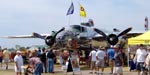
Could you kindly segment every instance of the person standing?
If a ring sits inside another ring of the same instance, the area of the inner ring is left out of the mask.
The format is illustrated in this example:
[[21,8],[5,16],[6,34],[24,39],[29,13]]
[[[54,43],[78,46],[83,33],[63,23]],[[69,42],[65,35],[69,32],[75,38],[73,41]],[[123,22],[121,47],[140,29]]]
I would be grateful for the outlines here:
[[0,51],[0,58],[1,68],[2,70],[2,65],[3,57],[3,53],[1,49]]
[[4,61],[6,65],[6,71],[8,68],[8,64],[10,56],[10,52],[6,49],[8,48],[4,49],[3,56]]
[[114,61],[114,66],[113,71],[114,75],[120,74],[118,75],[123,75],[123,72],[122,67],[124,64],[123,58],[121,52],[120,52],[118,47],[115,47],[114,50],[115,50]]
[[146,58],[144,66],[145,64],[145,68],[146,66],[148,70],[148,75],[150,75],[150,47],[147,48],[148,54]]
[[85,60],[87,67],[90,67],[90,61],[92,60],[89,59],[89,55],[92,48],[90,48],[84,51],[85,55]]
[[144,49],[144,45],[140,44],[137,50],[136,49],[136,54],[134,58],[134,63],[138,63],[136,65],[137,72],[138,70],[138,75],[140,75],[140,73],[143,74],[144,72],[144,68],[143,67],[147,54],[146,50]]
[[63,64],[65,65],[68,60],[68,59],[70,55],[69,51],[66,49],[64,49],[63,52],[62,56],[63,60]]
[[48,65],[48,72],[50,73],[54,73],[54,60],[56,56],[55,55],[53,52],[53,50],[51,50],[47,53]]
[[101,68],[102,73],[101,73],[102,75],[104,70],[105,64],[105,59],[104,59],[106,56],[106,54],[104,50],[105,50],[105,47],[102,46],[101,48],[101,45],[97,51],[96,56],[96,60],[97,58],[96,64],[98,72],[97,72],[99,75],[99,70],[100,66]]
[[40,46],[37,51],[37,55],[39,58],[42,52]]
[[45,50],[47,49],[43,48],[42,47],[42,52],[40,56],[40,58],[42,62],[44,68],[42,68],[42,72],[48,73],[47,72],[47,62],[46,55],[46,51]]
[[110,74],[114,73],[113,72],[114,62],[113,61],[115,52],[113,46],[111,46],[111,47],[107,49],[108,60],[107,61],[109,64],[111,70]]
[[91,52],[90,51],[89,55],[91,62],[91,66],[92,72],[89,73],[95,73],[92,71],[96,70],[96,48],[93,48]]
[[34,69],[33,74],[34,75],[41,75],[42,69],[42,63],[39,57],[36,56],[38,55],[34,52],[33,51],[31,58],[29,60],[30,63],[32,68]]
[[21,55],[21,51],[17,51],[16,54],[16,56],[14,58],[15,65],[15,69],[16,75],[21,75],[21,66],[23,66],[23,59]]

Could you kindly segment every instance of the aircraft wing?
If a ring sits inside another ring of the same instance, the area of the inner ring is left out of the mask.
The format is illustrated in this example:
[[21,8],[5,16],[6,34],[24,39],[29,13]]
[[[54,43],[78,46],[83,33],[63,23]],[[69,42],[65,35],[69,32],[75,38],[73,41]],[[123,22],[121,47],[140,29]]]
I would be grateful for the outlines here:
[[[102,41],[100,40],[105,40],[107,38],[103,37],[106,35],[107,36],[111,34],[116,34],[117,36],[120,32],[121,34],[120,30],[116,31],[112,30],[114,31],[109,30],[101,29],[96,28],[100,31],[101,31],[101,36],[100,34],[96,34],[93,38],[93,39],[98,41],[98,40]],[[128,38],[134,37],[139,35],[145,32],[146,31],[139,31],[131,30],[131,31],[127,33],[125,37]],[[103,35],[104,32],[105,35]],[[103,33],[102,34],[102,32],[103,32]],[[123,37],[124,37],[124,36],[123,35]]]
[[127,38],[135,37],[145,32],[146,31],[135,31],[133,30],[128,33],[127,34]]
[[[0,36],[0,38],[39,38],[35,36],[34,33],[31,35],[18,35],[6,36]],[[51,34],[39,34],[43,37],[45,37],[49,35]]]

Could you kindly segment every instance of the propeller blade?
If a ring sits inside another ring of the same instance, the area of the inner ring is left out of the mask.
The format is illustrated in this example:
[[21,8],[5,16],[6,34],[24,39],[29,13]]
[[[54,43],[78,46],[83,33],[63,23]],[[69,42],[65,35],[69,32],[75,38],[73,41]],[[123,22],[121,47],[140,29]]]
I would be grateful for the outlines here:
[[123,35],[128,33],[128,32],[132,30],[132,27],[131,27],[127,28],[127,29],[123,31],[119,34],[118,35],[117,37],[119,37]]
[[65,28],[64,27],[62,28],[54,34],[53,38],[56,38],[57,34],[64,30]]
[[52,36],[48,36],[45,40],[46,44],[51,47],[53,46],[56,41],[56,38],[57,34],[64,30],[65,28],[64,27],[62,28],[58,31]]
[[41,39],[45,39],[45,37],[37,33],[33,32],[33,37],[40,38]]
[[103,36],[105,38],[108,36],[102,31],[96,28],[94,28],[94,32],[95,31],[99,34]]

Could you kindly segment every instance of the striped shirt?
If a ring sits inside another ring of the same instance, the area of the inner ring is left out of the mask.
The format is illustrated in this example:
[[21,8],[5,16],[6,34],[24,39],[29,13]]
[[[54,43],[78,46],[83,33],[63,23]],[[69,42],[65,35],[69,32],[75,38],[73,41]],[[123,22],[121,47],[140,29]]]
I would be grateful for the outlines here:
[[41,58],[35,57],[33,57],[29,59],[30,64],[34,65],[42,63],[40,59]]

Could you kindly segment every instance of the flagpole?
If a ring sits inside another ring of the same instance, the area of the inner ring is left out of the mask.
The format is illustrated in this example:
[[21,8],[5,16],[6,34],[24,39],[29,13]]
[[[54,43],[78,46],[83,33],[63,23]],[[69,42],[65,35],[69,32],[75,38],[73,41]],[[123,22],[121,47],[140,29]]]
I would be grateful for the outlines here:
[[69,17],[68,25],[69,24],[70,26],[70,17],[71,19],[70,15],[74,13],[74,7],[73,2],[72,2],[68,10],[66,15],[70,16]]
[[70,25],[70,20],[71,16],[69,14],[69,18],[68,25]]
[[[80,14],[80,9],[79,9],[79,13],[80,25],[82,21]],[[78,0],[79,7],[80,8],[80,3]]]
[[80,15],[80,24],[82,22],[81,17]]

